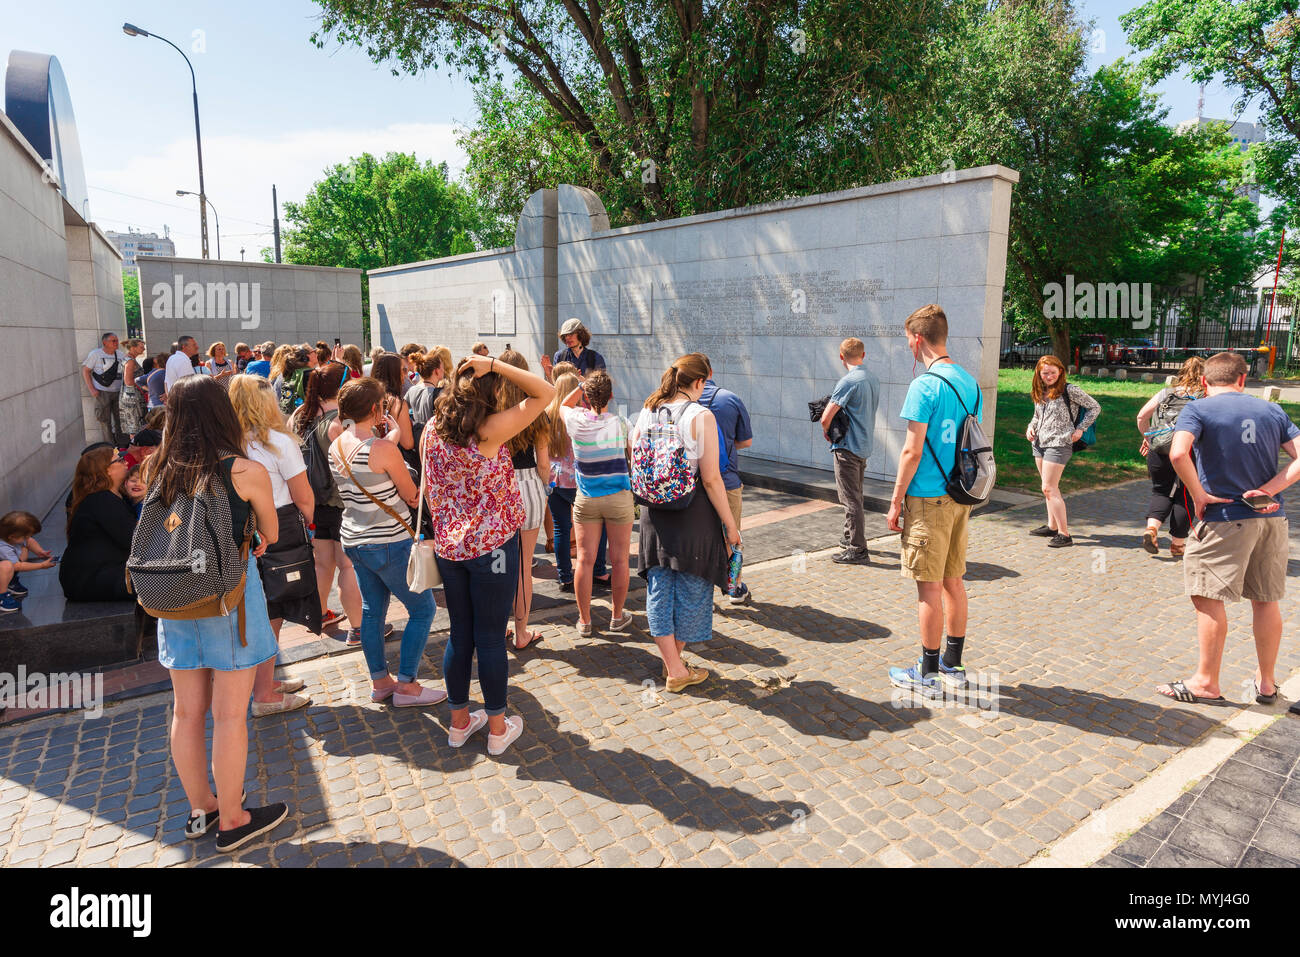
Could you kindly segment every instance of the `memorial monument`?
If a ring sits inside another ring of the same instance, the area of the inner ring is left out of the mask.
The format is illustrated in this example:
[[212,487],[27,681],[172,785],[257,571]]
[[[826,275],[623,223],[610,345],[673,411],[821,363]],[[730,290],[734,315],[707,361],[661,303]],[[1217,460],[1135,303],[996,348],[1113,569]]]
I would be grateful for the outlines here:
[[536,370],[540,356],[558,349],[557,328],[571,315],[585,322],[615,381],[615,404],[634,414],[657,384],[668,363],[683,352],[700,351],[710,356],[718,383],[740,395],[750,410],[755,438],[745,456],[826,470],[831,466],[826,441],[808,415],[807,402],[828,394],[842,373],[837,346],[849,335],[865,340],[867,365],[882,382],[876,449],[866,468],[869,477],[892,479],[906,430],[899,414],[908,382],[916,375],[901,323],[913,309],[934,301],[944,306],[950,321],[949,354],[976,376],[983,391],[986,429],[996,415],[997,368],[1011,192],[1019,173],[999,166],[989,166],[612,230],[601,200],[588,189],[565,185],[533,193],[521,213],[514,246],[370,271],[371,328],[375,343],[391,349],[409,341],[448,345],[459,359],[479,339],[497,354],[509,344],[523,353]]

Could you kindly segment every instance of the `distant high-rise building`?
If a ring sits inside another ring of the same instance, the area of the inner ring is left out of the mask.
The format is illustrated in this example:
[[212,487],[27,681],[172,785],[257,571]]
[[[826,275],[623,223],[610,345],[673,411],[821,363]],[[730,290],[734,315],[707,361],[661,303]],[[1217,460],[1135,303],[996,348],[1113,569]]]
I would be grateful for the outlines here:
[[123,272],[137,272],[136,257],[162,256],[171,257],[176,256],[175,244],[167,235],[161,236],[155,233],[146,234],[131,229],[127,233],[109,231],[105,233],[123,256]]

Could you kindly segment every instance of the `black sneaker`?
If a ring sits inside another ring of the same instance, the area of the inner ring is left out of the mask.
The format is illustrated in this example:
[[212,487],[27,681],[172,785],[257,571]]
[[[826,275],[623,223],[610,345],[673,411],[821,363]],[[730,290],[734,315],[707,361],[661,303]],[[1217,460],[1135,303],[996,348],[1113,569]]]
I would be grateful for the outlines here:
[[575,589],[574,583],[572,581],[568,582],[560,582],[558,586],[559,593],[574,593]]
[[592,582],[593,584],[593,590],[612,590],[612,576],[604,579],[593,576]]
[[1070,536],[1057,533],[1054,533],[1052,538],[1047,543],[1048,547],[1056,548],[1072,546],[1074,542]]
[[250,820],[244,826],[227,831],[218,829],[216,841],[216,850],[223,853],[229,853],[259,836],[271,830],[284,820],[288,813],[287,803],[279,802],[263,807],[249,808]]
[[[219,824],[219,809],[211,812],[201,812],[197,815],[190,815],[185,823],[184,832],[185,838],[192,840],[202,838]],[[247,794],[245,790],[241,797],[241,806],[247,799]]]
[[863,547],[861,550],[849,547],[839,554],[833,557],[833,562],[841,564],[866,565],[870,565],[870,560],[869,551]]
[[19,598],[26,597],[29,593],[28,589],[21,583],[17,574],[14,574],[8,587],[8,591]]
[[1030,531],[1029,534],[1034,536],[1043,537],[1052,537],[1057,534],[1055,530],[1046,525],[1040,525],[1040,526]]

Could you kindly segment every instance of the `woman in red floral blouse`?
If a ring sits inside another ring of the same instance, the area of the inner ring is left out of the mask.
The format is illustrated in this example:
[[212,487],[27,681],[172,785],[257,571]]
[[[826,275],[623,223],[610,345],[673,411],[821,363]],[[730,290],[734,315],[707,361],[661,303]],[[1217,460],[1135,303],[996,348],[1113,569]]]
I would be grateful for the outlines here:
[[[506,443],[544,412],[555,392],[546,379],[488,357],[475,355],[464,360],[436,402],[424,458],[429,510],[451,629],[442,664],[453,718],[448,743],[460,748],[476,730],[488,726],[488,753],[502,754],[523,732],[522,717],[505,715],[508,669],[504,634],[522,561],[518,532],[524,521],[524,509]],[[518,405],[496,412],[502,379],[519,387],[526,396]],[[475,653],[485,708],[469,713],[469,686]]]

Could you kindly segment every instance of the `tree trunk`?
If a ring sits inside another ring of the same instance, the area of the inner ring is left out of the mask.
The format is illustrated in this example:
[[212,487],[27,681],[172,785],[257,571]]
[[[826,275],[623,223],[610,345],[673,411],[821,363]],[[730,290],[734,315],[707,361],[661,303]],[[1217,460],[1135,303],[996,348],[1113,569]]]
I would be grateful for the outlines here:
[[1071,350],[1068,323],[1063,321],[1059,323],[1049,323],[1049,333],[1052,341],[1053,353],[1067,368],[1075,362]]

